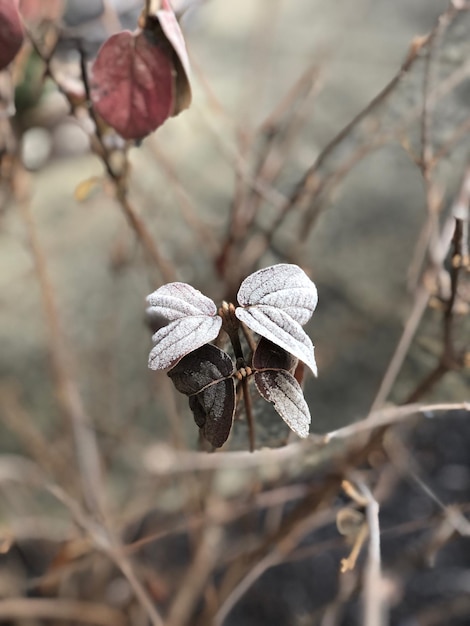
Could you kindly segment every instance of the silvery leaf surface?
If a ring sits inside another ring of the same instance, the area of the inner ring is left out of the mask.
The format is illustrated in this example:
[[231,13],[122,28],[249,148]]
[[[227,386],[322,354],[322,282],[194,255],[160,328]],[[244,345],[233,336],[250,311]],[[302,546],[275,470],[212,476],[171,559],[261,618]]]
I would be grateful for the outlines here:
[[238,307],[235,312],[237,318],[253,331],[258,334],[279,346],[305,363],[312,371],[315,376],[317,376],[317,368],[314,353],[314,347],[310,339],[302,328],[300,324],[296,321],[284,310],[272,306],[260,305],[244,308]]
[[230,433],[234,417],[236,396],[235,391],[235,382],[233,378],[229,377],[207,387],[202,391],[195,395],[191,395],[189,399],[189,404],[194,416],[195,422],[200,428],[204,437],[208,441],[215,447],[221,447],[227,439]]
[[256,387],[263,398],[274,405],[274,408],[284,421],[299,437],[304,438],[308,437],[311,418],[308,406],[304,398],[302,390],[295,378],[289,372],[282,370],[267,370],[256,371],[254,375]]
[[232,360],[229,355],[215,346],[209,344],[201,347],[183,357],[167,374],[171,379],[177,390],[182,393],[188,395],[193,395],[198,393],[208,386],[231,376],[234,372],[234,366]]
[[149,315],[160,316],[171,322],[161,328],[153,335],[152,339],[155,344],[149,355],[149,368],[156,370],[172,367],[184,356],[216,338],[219,333],[222,323],[221,319],[217,314],[217,308],[214,302],[188,284],[175,282],[161,287],[147,297]]
[[181,358],[205,344],[215,339],[219,333],[222,321],[219,317],[200,316],[194,316],[186,317],[174,321],[162,328],[153,335],[152,339],[155,344],[150,353],[148,364],[149,368],[154,370],[172,368]]
[[217,316],[217,308],[214,302],[199,291],[188,284],[179,282],[173,282],[162,286],[151,294],[146,299],[149,306],[148,312],[153,314],[160,315],[170,321],[190,316],[197,316],[201,315],[210,316]]
[[248,307],[256,305],[265,305],[281,309],[295,321],[301,325],[305,324],[311,317],[316,307],[318,300],[317,290],[315,285],[301,268],[293,264],[278,264],[260,270],[247,277],[241,284],[237,297],[238,303],[243,307]]

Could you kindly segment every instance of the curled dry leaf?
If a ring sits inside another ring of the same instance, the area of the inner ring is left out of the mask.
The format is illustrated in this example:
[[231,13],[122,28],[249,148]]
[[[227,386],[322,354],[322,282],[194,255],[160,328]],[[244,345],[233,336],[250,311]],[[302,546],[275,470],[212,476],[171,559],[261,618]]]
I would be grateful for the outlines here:
[[232,425],[235,408],[235,383],[232,376],[234,371],[232,359],[223,351],[212,345],[205,345],[182,358],[177,365],[168,372],[177,390],[189,396],[189,404],[194,416],[195,421],[201,430],[204,436],[213,446],[218,447],[222,446],[228,438]]
[[1,0],[0,5],[0,70],[2,70],[12,62],[22,45],[24,37],[24,33],[21,18],[18,9],[18,0]]
[[240,306],[235,311],[237,318],[253,331],[276,344],[308,365],[316,377],[317,373],[313,344],[301,326],[309,320],[316,307],[318,298],[315,285],[298,266],[289,264],[278,264],[256,272],[245,279],[241,285],[237,297]]
[[290,354],[286,353],[283,349],[267,340],[262,338],[257,347],[253,357],[254,377],[256,386],[260,394],[264,399],[273,404],[276,411],[290,428],[300,437],[304,438],[308,436],[311,418],[308,406],[304,398],[302,390],[298,382],[290,372],[295,369],[296,361]]
[[169,321],[169,324],[161,328],[153,335],[152,339],[155,344],[149,356],[149,368],[154,369],[165,369],[173,366],[184,356],[216,338],[219,333],[223,321],[217,314],[217,309],[214,302],[188,284],[175,282],[163,286],[148,296],[147,301],[149,305],[148,311],[151,315],[160,316]]
[[184,38],[174,13],[168,0],[162,0],[162,6],[163,8],[156,13],[156,16],[162,31],[173,48],[174,53],[173,58],[176,75],[175,94],[175,101],[172,116],[174,116],[190,106],[192,96],[190,82],[189,78],[190,74],[190,66]]

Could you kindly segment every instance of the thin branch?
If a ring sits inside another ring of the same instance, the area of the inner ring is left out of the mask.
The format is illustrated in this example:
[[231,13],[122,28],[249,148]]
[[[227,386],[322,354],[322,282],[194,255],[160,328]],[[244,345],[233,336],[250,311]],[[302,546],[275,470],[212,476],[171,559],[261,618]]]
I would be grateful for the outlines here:
[[308,439],[292,443],[279,448],[256,450],[252,453],[245,451],[225,452],[215,453],[210,455],[191,451],[177,451],[161,444],[151,446],[144,451],[143,458],[143,464],[146,470],[152,474],[157,475],[175,474],[181,472],[210,471],[218,469],[243,469],[247,470],[273,463],[279,465],[312,453],[321,452],[325,445],[336,439],[348,439],[367,432],[402,421],[415,415],[423,415],[427,417],[437,417],[441,414],[448,414],[454,411],[463,411],[470,412],[470,401],[460,403],[416,404],[387,408],[375,411],[366,418],[324,435],[310,435]]
[[191,564],[187,570],[180,585],[179,590],[174,597],[172,604],[168,612],[168,616],[166,622],[166,626],[183,626],[188,623],[195,605],[200,597],[208,578],[213,570],[219,557],[219,550],[222,538],[222,532],[220,528],[214,524],[209,522],[204,528],[196,553]]
[[380,536],[379,513],[379,505],[368,488],[365,483],[356,479],[356,483],[366,501],[366,514],[369,531],[369,539],[368,554],[364,576],[363,605],[363,610],[364,626],[380,626],[385,624],[384,611],[383,590],[382,586],[381,563]]
[[120,204],[125,216],[142,244],[145,251],[158,268],[165,282],[170,282],[175,279],[174,268],[161,254],[145,223],[129,201],[128,192],[128,173],[129,167],[127,149],[123,151],[125,161],[121,171],[116,171],[111,164],[110,156],[101,131],[101,124],[96,115],[92,103],[90,87],[88,77],[86,54],[80,41],[78,47],[80,62],[81,76],[84,87],[88,110],[95,127],[95,135],[101,149],[97,153],[104,165],[109,178],[113,181],[117,200]]
[[415,295],[413,307],[411,312],[407,320],[402,334],[385,373],[371,407],[371,412],[376,411],[379,407],[383,405],[393,387],[400,372],[420,323],[429,303],[430,295],[426,287],[421,286]]
[[112,536],[109,530],[100,523],[92,519],[81,508],[78,503],[67,495],[61,488],[56,485],[45,484],[44,487],[60,502],[68,509],[76,523],[85,531],[96,549],[106,554],[115,564],[127,580],[135,596],[142,606],[151,622],[152,626],[164,626],[164,622],[147,591],[135,573],[130,560],[117,537]]
[[25,227],[39,285],[49,338],[49,352],[57,399],[61,409],[72,429],[82,486],[83,495],[91,511],[100,517],[103,513],[104,497],[100,459],[98,446],[90,416],[86,412],[70,363],[71,358],[62,329],[53,289],[49,276],[46,259],[37,236],[36,228],[27,200],[17,203]]
[[298,545],[304,537],[323,524],[326,520],[331,521],[331,511],[316,511],[297,521],[276,544],[274,548],[253,566],[247,572],[229,593],[219,608],[213,619],[212,626],[222,626],[225,620],[234,607],[259,578],[269,569],[283,562],[288,556]]
[[85,623],[96,626],[126,626],[128,621],[122,613],[103,604],[58,598],[51,599],[27,598],[13,598],[0,600],[0,621],[19,620],[23,621],[38,620],[66,621],[67,623],[76,622]]

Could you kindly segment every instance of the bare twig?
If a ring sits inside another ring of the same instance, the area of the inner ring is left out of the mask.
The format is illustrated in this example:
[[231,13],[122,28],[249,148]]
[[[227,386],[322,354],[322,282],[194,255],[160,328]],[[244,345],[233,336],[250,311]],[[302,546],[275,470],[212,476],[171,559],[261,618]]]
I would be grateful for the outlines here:
[[72,429],[82,485],[83,495],[91,511],[101,517],[103,513],[104,497],[102,484],[101,467],[98,447],[91,419],[84,408],[78,387],[72,371],[70,362],[71,356],[66,344],[62,330],[52,285],[49,277],[46,259],[41,247],[27,199],[19,203],[19,208],[26,231],[37,277],[40,287],[43,306],[49,337],[49,351],[58,402]]
[[13,598],[0,600],[0,620],[13,620],[30,621],[31,619],[76,622],[85,623],[96,626],[125,626],[128,622],[122,613],[103,604],[58,598],[50,599],[28,598]]
[[357,484],[366,501],[366,514],[369,531],[369,542],[367,562],[365,567],[363,601],[364,626],[380,626],[385,624],[382,582],[381,569],[380,533],[379,518],[379,506],[369,489],[365,483],[356,479]]
[[[222,537],[222,530],[216,525],[208,521],[204,529],[195,555],[181,583],[179,590],[176,594],[169,610],[166,622],[166,626],[183,626],[188,623],[195,605],[199,598],[208,578],[217,562],[219,555],[219,550]],[[209,518],[210,516],[210,504],[209,506]]]
[[375,429],[402,421],[412,416],[421,414],[427,417],[436,417],[440,414],[447,414],[453,411],[470,411],[470,402],[461,403],[417,404],[386,408],[372,412],[367,418],[321,436],[317,435],[312,435],[306,440],[289,444],[280,448],[257,450],[253,452],[222,452],[209,455],[188,451],[177,451],[161,444],[148,447],[143,456],[143,462],[146,469],[153,474],[160,475],[197,471],[211,471],[215,469],[250,469],[271,463],[278,465],[300,458],[304,455],[317,451],[321,451],[324,446],[334,439],[348,439],[360,434],[369,432]]
[[276,543],[275,547],[258,562],[254,566],[250,567],[248,571],[230,592],[222,603],[213,619],[213,626],[222,626],[225,620],[233,608],[248,590],[261,576],[267,570],[283,562],[296,547],[304,537],[318,527],[324,524],[326,520],[331,521],[331,511],[315,511],[294,524],[281,540]]

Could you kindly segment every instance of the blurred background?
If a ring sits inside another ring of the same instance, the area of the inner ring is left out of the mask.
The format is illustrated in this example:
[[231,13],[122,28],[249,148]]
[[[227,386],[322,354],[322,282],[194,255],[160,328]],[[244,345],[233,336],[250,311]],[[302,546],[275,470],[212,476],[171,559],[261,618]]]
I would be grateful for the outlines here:
[[[417,326],[385,401],[468,402],[469,368],[451,367],[418,390],[439,362],[443,344],[444,286],[424,281],[436,263],[430,243],[437,241],[461,191],[469,153],[469,12],[443,19],[432,46],[415,52],[450,4],[444,0],[339,0],[327,3],[314,0],[174,0],[192,66],[193,105],[129,151],[128,197],[159,248],[165,270],[150,261],[125,217],[101,158],[90,149],[93,126],[83,108],[71,116],[69,104],[52,79],[44,79],[44,64],[28,43],[16,68],[16,112],[1,154],[12,154],[22,165],[12,179],[2,170],[0,198],[0,457],[0,524],[19,536],[33,519],[69,538],[70,524],[48,495],[31,496],[29,488],[10,485],[8,458],[41,462],[49,449],[58,460],[45,462],[52,473],[74,455],[69,426],[64,422],[51,367],[56,331],[100,452],[115,528],[121,528],[158,503],[175,513],[182,504],[181,486],[157,483],[143,470],[142,457],[151,443],[195,449],[199,438],[185,398],[175,394],[165,374],[147,370],[152,335],[145,321],[145,296],[169,279],[188,282],[216,301],[234,296],[241,280],[251,271],[281,261],[301,264],[318,287],[319,305],[307,329],[315,345],[320,377],[305,380],[305,393],[312,416],[312,433],[323,434],[367,416],[404,329],[414,311]],[[33,39],[46,45],[50,24],[61,33],[50,67],[55,80],[72,92],[82,87],[76,43],[79,39],[91,63],[100,44],[120,25],[134,30],[143,4],[137,0],[45,2],[25,2],[22,9]],[[256,592],[246,612],[227,624],[361,624],[356,608],[328,620],[319,610],[336,597],[337,560],[326,550],[320,562],[298,560],[300,569],[284,571]],[[469,427],[458,417],[457,437],[427,424],[409,444],[423,447],[430,478],[438,468],[450,467],[437,483],[445,505],[463,500],[470,490]],[[390,489],[388,524],[435,515],[433,499],[420,499],[409,485]],[[389,602],[407,609],[393,615],[396,624],[465,624],[470,612],[462,599],[454,621],[411,618],[415,591],[404,591],[395,572]],[[426,589],[436,595],[469,592],[468,561],[462,548],[448,557],[457,587],[433,579]],[[265,430],[265,421],[277,418],[262,405],[258,429],[259,445],[279,445],[288,436],[281,426]],[[468,278],[452,339],[460,351],[468,350]],[[313,615],[308,592],[295,583],[310,576],[326,578]],[[408,72],[364,116],[356,118],[398,73],[405,60],[416,54]],[[281,209],[315,162],[314,177],[306,183],[307,195],[283,215]],[[241,205],[255,216],[234,242],[229,239]],[[226,449],[247,449],[245,425],[240,421]],[[185,562],[187,545],[160,549],[159,558]],[[436,160],[430,171],[419,161],[424,133]],[[278,585],[291,598],[274,601],[267,590]],[[156,597],[172,597],[161,580],[154,581]],[[49,543],[36,567],[34,577],[50,559]],[[78,494],[71,459],[67,488]],[[425,283],[430,293],[420,309],[419,293]],[[121,159],[120,142],[111,158]],[[347,134],[337,135],[355,119]]]

